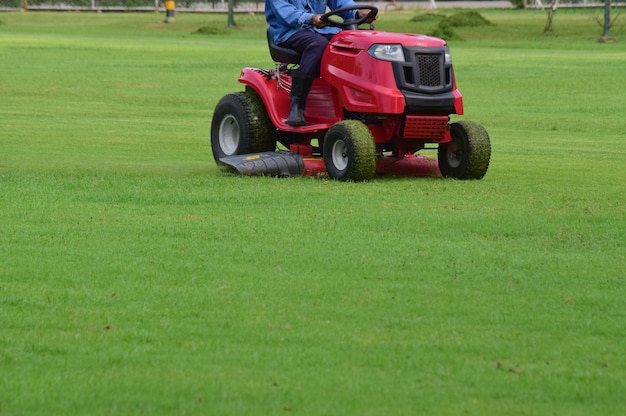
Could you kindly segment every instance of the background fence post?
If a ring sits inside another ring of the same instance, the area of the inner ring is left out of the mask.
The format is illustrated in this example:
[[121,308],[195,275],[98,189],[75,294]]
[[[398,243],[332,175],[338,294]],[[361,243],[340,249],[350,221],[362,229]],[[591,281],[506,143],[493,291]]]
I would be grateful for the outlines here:
[[165,0],[165,4],[166,14],[165,23],[173,22],[175,19],[175,1],[173,0]]

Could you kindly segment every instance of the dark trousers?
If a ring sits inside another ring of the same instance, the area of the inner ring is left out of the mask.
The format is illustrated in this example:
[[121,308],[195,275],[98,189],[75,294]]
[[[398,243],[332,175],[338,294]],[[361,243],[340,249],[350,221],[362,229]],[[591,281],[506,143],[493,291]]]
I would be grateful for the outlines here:
[[314,77],[319,77],[320,73],[320,66],[322,55],[329,41],[335,35],[329,34],[322,34],[308,30],[300,30],[289,37],[286,41],[279,45],[302,53],[299,70],[302,73]]

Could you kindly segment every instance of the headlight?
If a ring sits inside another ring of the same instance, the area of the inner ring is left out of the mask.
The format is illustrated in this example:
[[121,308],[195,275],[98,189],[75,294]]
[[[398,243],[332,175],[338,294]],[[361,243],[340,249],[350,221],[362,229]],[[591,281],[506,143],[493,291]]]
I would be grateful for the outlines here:
[[445,46],[445,53],[444,60],[446,65],[450,65],[452,64],[452,60],[450,50],[448,46]]
[[376,44],[369,47],[368,53],[375,58],[382,60],[388,61],[405,62],[402,46],[397,44]]

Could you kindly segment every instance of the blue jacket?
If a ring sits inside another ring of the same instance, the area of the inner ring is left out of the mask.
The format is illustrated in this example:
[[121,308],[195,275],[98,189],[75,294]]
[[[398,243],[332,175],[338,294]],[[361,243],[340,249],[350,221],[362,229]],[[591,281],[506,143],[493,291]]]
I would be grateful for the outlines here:
[[[332,10],[345,7],[349,7],[358,5],[352,0],[265,0],[265,17],[269,27],[269,33],[275,43],[279,44],[285,41],[296,32],[300,30],[310,30],[325,34],[332,34],[337,33],[340,29],[329,26],[322,28],[316,28],[310,24],[312,16],[316,14],[323,14],[327,12],[327,6]],[[350,19],[355,17],[356,10],[341,15],[341,17]]]

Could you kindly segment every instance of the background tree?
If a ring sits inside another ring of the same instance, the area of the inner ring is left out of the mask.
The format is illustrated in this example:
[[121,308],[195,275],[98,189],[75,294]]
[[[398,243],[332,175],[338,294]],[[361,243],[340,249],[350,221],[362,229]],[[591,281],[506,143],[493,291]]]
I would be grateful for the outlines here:
[[228,10],[227,27],[233,27],[236,25],[234,19],[234,0],[228,0]]
[[612,24],[611,19],[611,0],[605,0],[604,3],[604,14],[603,31],[602,36],[604,37],[609,36],[610,29]]
[[603,19],[596,17],[597,23],[603,28],[602,35],[596,39],[599,42],[613,42],[618,40],[610,35],[611,28],[613,28],[619,16],[619,13],[612,14],[612,0],[604,0],[604,14]]
[[558,7],[559,1],[560,0],[553,0],[548,13],[548,18],[546,24],[544,28],[544,33],[553,31],[552,30],[552,24],[554,16]]

